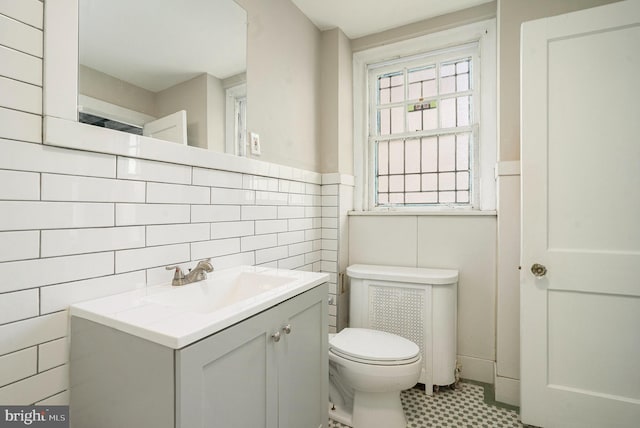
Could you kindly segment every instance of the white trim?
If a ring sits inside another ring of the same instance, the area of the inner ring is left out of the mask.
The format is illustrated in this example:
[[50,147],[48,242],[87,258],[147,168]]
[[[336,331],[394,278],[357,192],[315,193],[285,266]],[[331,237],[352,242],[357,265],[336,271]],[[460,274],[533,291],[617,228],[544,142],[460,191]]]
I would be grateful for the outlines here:
[[470,356],[458,355],[458,361],[462,366],[461,376],[462,378],[491,384],[494,380],[494,361]]
[[514,406],[520,406],[520,380],[500,376],[496,375],[494,381],[495,401]]
[[77,122],[78,66],[78,0],[56,0],[44,2],[44,50],[43,73],[43,115],[61,118]]
[[[369,175],[368,154],[368,114],[369,98],[367,84],[368,66],[401,57],[409,57],[426,52],[444,49],[475,41],[479,42],[481,78],[482,82],[480,93],[481,117],[479,121],[482,125],[479,132],[480,150],[478,154],[480,167],[479,175],[480,179],[478,193],[480,210],[494,211],[496,206],[496,189],[494,173],[497,151],[497,126],[496,89],[497,85],[496,60],[496,19],[491,19],[427,35],[358,52],[353,55],[354,133],[354,174],[355,178],[354,207],[355,211],[364,211],[370,208],[366,179]],[[422,210],[431,210],[426,207]]]
[[155,117],[119,106],[102,100],[80,94],[78,97],[78,111],[102,117],[108,119],[131,125],[137,126],[141,128],[147,123],[156,120]]
[[354,176],[350,175],[343,174],[337,173],[323,173],[322,176],[322,185],[335,184],[339,184],[349,186],[354,186]]
[[225,91],[225,152],[231,154],[244,156],[244,153],[239,153],[236,136],[238,135],[236,115],[237,98],[247,97],[247,86],[245,82],[228,88]]
[[521,170],[520,161],[502,161],[497,163],[496,168],[496,177],[503,176],[518,176],[521,174]]
[[321,184],[323,174],[268,162],[216,152],[196,147],[178,145],[174,143],[143,136],[136,135],[53,117],[47,115],[44,119],[44,140],[46,144],[93,152],[106,153],[123,156],[167,162],[191,166],[222,170],[317,184]]
[[453,211],[444,207],[439,210],[431,210],[427,211],[422,208],[413,210],[408,209],[400,211],[349,211],[348,216],[496,216],[498,211],[488,210],[465,210]]

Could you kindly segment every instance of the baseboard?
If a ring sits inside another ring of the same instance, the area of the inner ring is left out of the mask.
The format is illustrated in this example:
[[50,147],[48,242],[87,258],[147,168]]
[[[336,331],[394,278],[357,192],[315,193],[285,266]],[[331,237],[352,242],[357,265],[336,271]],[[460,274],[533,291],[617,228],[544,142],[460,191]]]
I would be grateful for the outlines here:
[[519,407],[520,405],[520,380],[499,376],[495,376],[495,400],[499,402]]
[[458,355],[458,363],[462,365],[462,369],[461,376],[462,378],[490,384],[494,384],[494,361],[466,356]]

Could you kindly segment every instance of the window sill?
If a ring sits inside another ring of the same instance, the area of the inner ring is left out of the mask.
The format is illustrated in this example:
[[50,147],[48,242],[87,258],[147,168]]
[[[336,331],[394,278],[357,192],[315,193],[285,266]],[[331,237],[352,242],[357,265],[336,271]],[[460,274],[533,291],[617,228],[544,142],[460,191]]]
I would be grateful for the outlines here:
[[497,211],[493,210],[479,211],[481,210],[381,210],[377,211],[349,211],[348,216],[497,216]]

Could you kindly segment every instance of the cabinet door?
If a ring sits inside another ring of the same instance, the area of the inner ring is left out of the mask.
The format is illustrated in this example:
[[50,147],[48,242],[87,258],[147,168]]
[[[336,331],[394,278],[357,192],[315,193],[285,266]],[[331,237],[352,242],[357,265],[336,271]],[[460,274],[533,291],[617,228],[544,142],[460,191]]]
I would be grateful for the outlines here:
[[[279,428],[310,428],[327,427],[328,399],[328,326],[327,285],[324,284],[280,305],[279,311],[284,321],[281,327],[283,340],[277,346],[280,391],[279,414]],[[290,326],[290,333],[286,334],[285,326]]]
[[275,343],[271,337],[273,326],[278,324],[277,311],[269,310],[176,352],[176,427],[188,428],[205,427],[244,428],[276,428],[278,423],[277,407],[278,403],[278,395],[277,362],[275,358],[275,346],[283,343]]

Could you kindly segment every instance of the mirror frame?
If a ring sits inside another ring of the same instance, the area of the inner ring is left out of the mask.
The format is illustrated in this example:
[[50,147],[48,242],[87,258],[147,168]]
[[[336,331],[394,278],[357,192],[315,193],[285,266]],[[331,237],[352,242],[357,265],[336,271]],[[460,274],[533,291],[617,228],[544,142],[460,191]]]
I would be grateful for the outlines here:
[[267,162],[220,152],[215,152],[201,148],[181,145],[148,137],[140,136],[78,122],[77,108],[78,90],[78,49],[79,25],[78,0],[57,0],[44,2],[44,29],[43,104],[43,144],[54,146],[115,155],[174,163],[192,166],[246,173],[297,179],[308,177],[313,181],[317,180],[310,171],[277,165]]

